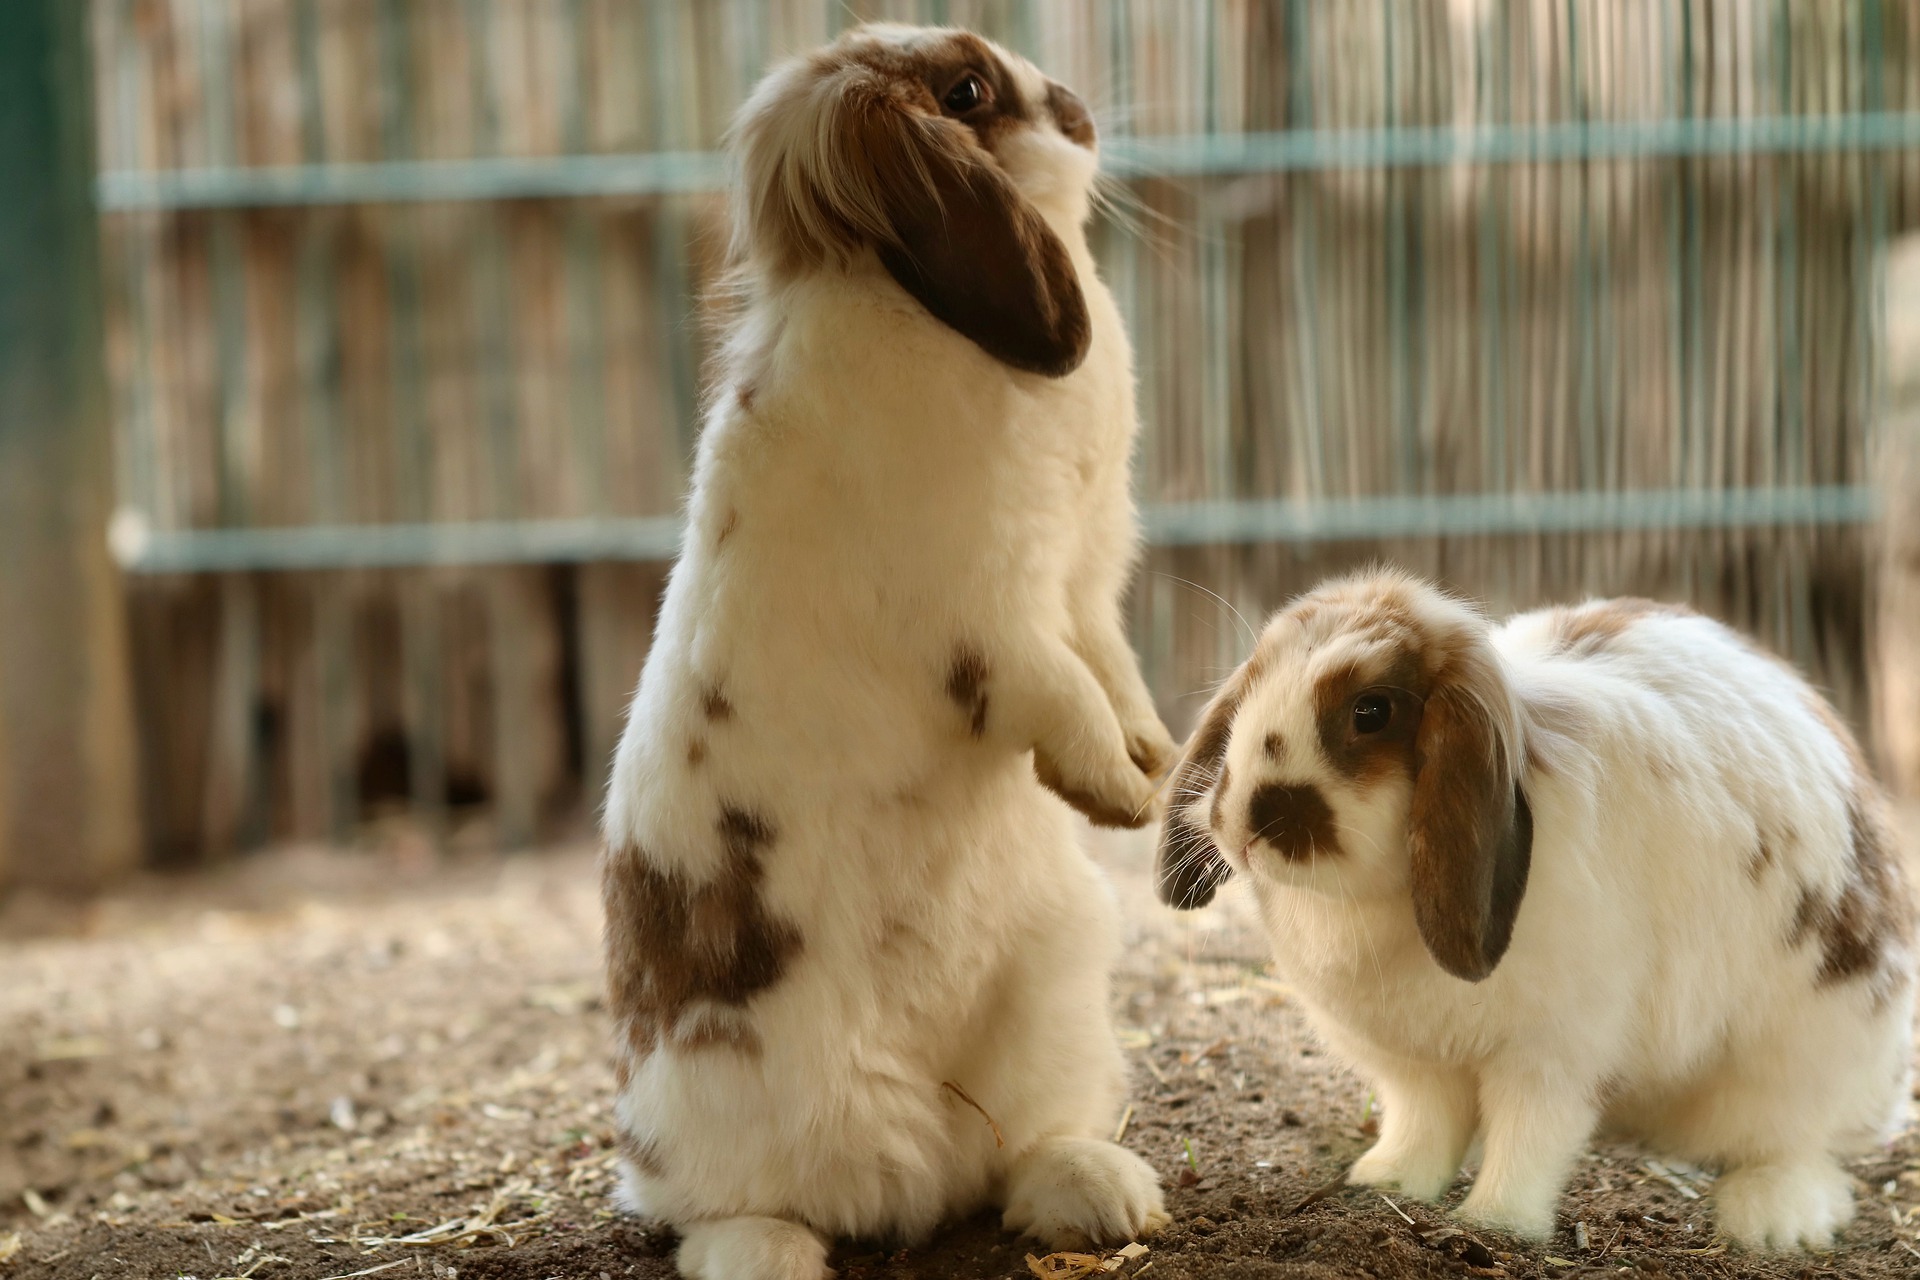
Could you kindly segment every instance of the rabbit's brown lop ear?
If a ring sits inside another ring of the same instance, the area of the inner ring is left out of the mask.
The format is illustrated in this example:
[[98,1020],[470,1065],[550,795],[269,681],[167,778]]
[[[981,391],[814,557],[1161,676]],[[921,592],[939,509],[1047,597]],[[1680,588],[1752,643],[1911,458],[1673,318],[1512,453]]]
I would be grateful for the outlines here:
[[1085,300],[1068,250],[1004,173],[973,144],[962,126],[896,109],[871,112],[866,130],[894,238],[877,244],[880,260],[894,279],[936,317],[997,359],[1017,369],[1053,377],[1065,376],[1082,364],[1090,344],[1090,324]]
[[1213,839],[1208,820],[1207,793],[1216,783],[1248,679],[1244,666],[1223,685],[1203,713],[1171,778],[1171,790],[1157,856],[1157,892],[1162,902],[1180,909],[1192,909],[1207,905],[1232,872]]
[[860,63],[847,52],[832,49],[773,71],[744,109],[733,138],[742,163],[742,197],[736,209],[735,252],[782,273],[810,269],[873,245],[890,275],[940,321],[1011,367],[1052,377],[1068,375],[1084,361],[1092,335],[1087,305],[1069,251],[964,123],[941,116],[926,85]]
[[1471,982],[1487,978],[1507,950],[1528,877],[1533,830],[1532,814],[1515,775],[1518,728],[1510,694],[1489,645],[1476,637],[1464,651],[1452,657],[1426,700],[1415,745],[1416,767],[1410,818],[1411,889],[1417,927],[1430,953],[1447,972]]

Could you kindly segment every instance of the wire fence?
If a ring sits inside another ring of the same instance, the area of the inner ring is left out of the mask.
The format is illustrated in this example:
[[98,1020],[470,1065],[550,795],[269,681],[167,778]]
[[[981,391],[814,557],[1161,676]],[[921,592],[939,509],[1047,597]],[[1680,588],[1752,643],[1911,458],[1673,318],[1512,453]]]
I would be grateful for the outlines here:
[[1389,555],[1507,607],[1592,591],[1680,595],[1759,633],[1809,668],[1864,722],[1871,433],[1879,411],[1879,260],[1920,197],[1920,10],[1871,0],[1213,0],[1005,0],[856,4],[808,0],[93,0],[121,505],[114,546],[137,578],[134,609],[152,824],[164,856],[347,830],[391,807],[444,831],[450,813],[485,812],[498,838],[519,843],[593,795],[643,650],[694,436],[706,343],[697,301],[719,266],[726,121],[766,64],[866,17],[965,23],[1026,53],[1096,104],[1116,213],[1097,229],[1101,260],[1134,330],[1145,422],[1138,479],[1152,552],[1133,605],[1137,640],[1171,721],[1248,643],[1216,596],[1253,619],[1328,569]]

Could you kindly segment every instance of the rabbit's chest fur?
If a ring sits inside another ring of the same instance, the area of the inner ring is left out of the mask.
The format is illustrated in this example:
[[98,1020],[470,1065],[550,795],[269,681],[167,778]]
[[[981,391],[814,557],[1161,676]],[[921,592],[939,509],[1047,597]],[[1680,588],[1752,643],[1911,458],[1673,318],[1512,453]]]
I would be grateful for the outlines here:
[[[1088,503],[1123,496],[1132,430],[1131,376],[1116,312],[1087,265],[1095,351],[1078,373],[1058,381],[1011,374],[932,320],[884,277],[820,281],[783,299],[758,356],[717,393],[700,448],[686,534],[612,771],[605,820],[611,878],[634,859],[689,895],[671,937],[643,910],[609,922],[614,971],[640,975],[610,1002],[629,1040],[621,1105],[632,1131],[652,1134],[673,1174],[635,1184],[651,1212],[700,1214],[710,1202],[768,1203],[844,1231],[917,1231],[983,1196],[997,1155],[988,1129],[941,1082],[987,1091],[998,1120],[1011,1128],[1108,1106],[1104,1087],[1066,1101],[1026,1084],[1015,1094],[997,1057],[1024,1000],[1053,986],[1104,1018],[1104,973],[1117,919],[1109,890],[1075,843],[1068,810],[1036,785],[1032,758],[977,734],[994,683],[971,687],[957,658],[977,636],[1007,633],[1007,617],[1056,636],[1072,627],[1067,578],[1088,563],[1076,536]],[[677,953],[766,956],[744,981],[687,983]],[[711,885],[746,885],[752,904],[705,927],[698,922]],[[665,973],[683,1005],[647,1026],[648,995]],[[1075,952],[1033,972],[1036,944],[1071,937]],[[1125,562],[1130,544],[1091,550]],[[982,672],[1006,655],[979,652]],[[724,1151],[711,1137],[725,1116]]]
[[[1100,488],[1123,483],[1132,432],[1130,374],[1110,297],[1089,289],[1096,330],[1094,353],[1079,372],[1059,381],[1010,373],[930,318],[889,281],[864,279],[814,281],[782,305],[790,318],[767,352],[717,397],[700,450],[683,556],[675,567],[609,795],[608,831],[674,824],[686,783],[673,766],[696,740],[711,784],[887,804],[984,803],[959,775],[985,762],[971,749],[952,686],[954,655],[993,620],[1020,613],[1057,635],[1067,632],[1066,580],[1086,564],[1076,536],[1086,506]],[[723,696],[729,714],[715,724],[708,698]],[[1122,561],[1132,548],[1117,544],[1106,553]]]

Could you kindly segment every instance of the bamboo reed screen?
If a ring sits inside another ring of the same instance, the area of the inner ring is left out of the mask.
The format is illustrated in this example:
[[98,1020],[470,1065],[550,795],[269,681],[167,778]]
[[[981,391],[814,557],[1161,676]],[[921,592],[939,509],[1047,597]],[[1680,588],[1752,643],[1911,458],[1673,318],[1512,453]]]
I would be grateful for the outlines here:
[[1134,331],[1146,424],[1138,479],[1155,547],[1134,598],[1136,636],[1172,724],[1250,644],[1231,610],[1253,620],[1324,573],[1381,556],[1405,562],[1505,608],[1590,592],[1676,595],[1757,632],[1807,666],[1864,722],[1868,455],[1879,381],[1877,266],[1886,235],[1909,222],[1920,190],[1920,7],[1902,0],[920,0],[93,0],[110,332],[123,507],[113,537],[131,570],[149,819],[160,859],[185,859],[275,838],[338,838],[393,810],[438,830],[464,814],[516,844],[591,803],[644,651],[696,427],[704,333],[695,303],[717,266],[726,169],[715,153],[731,113],[766,63],[867,16],[965,23],[1029,54],[1099,108],[1114,198],[1097,236]]

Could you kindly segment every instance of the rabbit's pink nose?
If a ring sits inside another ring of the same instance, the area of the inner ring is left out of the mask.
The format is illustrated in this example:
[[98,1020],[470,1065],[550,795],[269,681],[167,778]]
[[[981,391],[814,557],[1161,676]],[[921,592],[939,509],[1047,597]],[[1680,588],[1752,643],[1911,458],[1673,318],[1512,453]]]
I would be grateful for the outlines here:
[[1090,149],[1095,145],[1096,133],[1091,116],[1083,100],[1066,87],[1055,82],[1048,82],[1048,106],[1062,134],[1078,145]]

